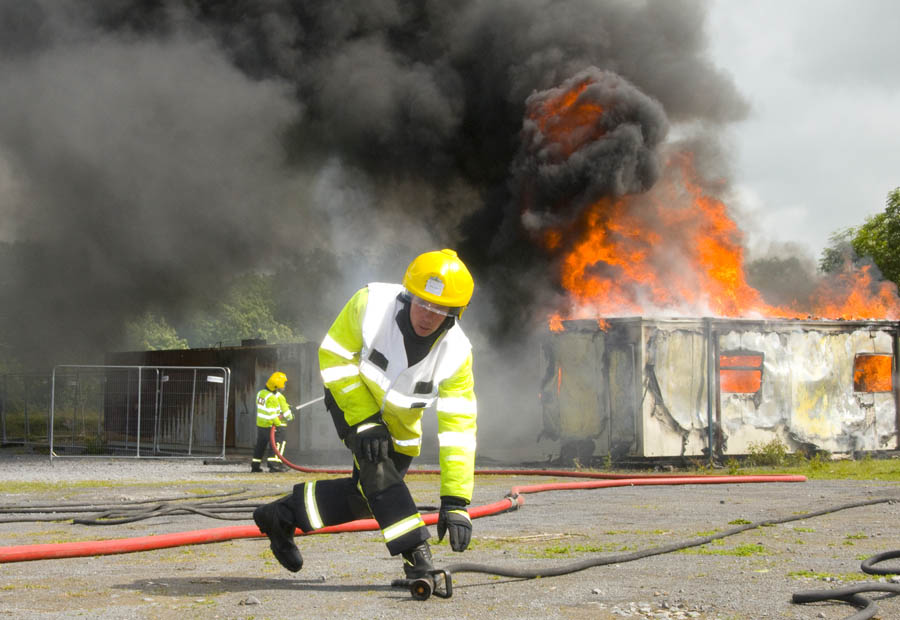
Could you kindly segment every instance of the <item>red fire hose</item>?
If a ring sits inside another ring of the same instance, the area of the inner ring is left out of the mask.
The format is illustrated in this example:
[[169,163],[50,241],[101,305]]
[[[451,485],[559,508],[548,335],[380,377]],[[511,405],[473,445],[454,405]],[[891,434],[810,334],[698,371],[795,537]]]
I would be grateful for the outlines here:
[[[488,469],[475,471],[479,475],[534,475],[601,479],[588,481],[514,486],[507,497],[494,503],[470,507],[468,511],[473,519],[509,511],[523,505],[525,494],[556,490],[590,489],[629,486],[787,482],[804,482],[807,478],[797,475],[713,476],[632,475],[556,470]],[[0,563],[106,555],[135,552],[264,536],[255,525],[216,528],[134,538],[0,547]],[[308,532],[296,531],[297,535],[370,531],[380,529],[375,519],[363,519]],[[313,473],[351,473],[347,470],[315,469],[301,467],[291,463],[279,454],[283,462],[295,470]],[[437,512],[421,515],[426,525],[434,525],[437,521]],[[440,470],[413,470],[412,474],[432,474]]]

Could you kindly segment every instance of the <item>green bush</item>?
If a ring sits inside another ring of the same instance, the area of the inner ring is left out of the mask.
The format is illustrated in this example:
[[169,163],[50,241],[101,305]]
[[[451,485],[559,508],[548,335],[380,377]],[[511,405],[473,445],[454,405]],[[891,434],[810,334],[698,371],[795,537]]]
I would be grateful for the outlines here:
[[748,447],[748,464],[752,466],[774,466],[797,465],[804,464],[806,460],[803,454],[798,452],[794,453],[789,452],[788,448],[780,439],[776,438],[766,443],[758,442],[751,442]]

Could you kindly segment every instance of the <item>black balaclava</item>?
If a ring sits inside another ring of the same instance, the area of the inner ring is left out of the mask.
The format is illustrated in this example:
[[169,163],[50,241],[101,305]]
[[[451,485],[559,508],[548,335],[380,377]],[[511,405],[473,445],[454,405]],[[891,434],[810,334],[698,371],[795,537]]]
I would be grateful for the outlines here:
[[417,335],[411,323],[410,314],[411,301],[406,295],[400,295],[402,307],[396,316],[396,322],[403,336],[408,366],[413,366],[425,357],[439,337],[455,323],[456,317],[448,315],[438,328],[431,334],[425,337]]

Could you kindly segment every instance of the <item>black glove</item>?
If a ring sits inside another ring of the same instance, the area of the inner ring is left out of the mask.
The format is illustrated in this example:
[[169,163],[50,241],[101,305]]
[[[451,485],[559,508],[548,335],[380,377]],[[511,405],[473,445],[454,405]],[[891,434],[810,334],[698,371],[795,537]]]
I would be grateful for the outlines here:
[[453,551],[462,552],[467,548],[471,539],[472,527],[471,519],[466,509],[467,502],[461,498],[450,496],[442,496],[437,527],[439,541],[443,540],[445,534],[449,529],[449,542]]
[[367,419],[355,426],[356,436],[356,453],[359,458],[364,458],[370,462],[375,463],[387,458],[392,442],[391,436],[380,415],[376,415]]

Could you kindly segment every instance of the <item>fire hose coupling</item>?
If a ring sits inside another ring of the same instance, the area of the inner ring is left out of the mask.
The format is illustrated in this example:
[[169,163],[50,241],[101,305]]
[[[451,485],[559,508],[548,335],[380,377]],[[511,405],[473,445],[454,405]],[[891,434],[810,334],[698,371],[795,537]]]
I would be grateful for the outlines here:
[[[402,588],[408,589],[412,597],[416,600],[425,601],[433,595],[443,598],[448,599],[452,597],[452,578],[450,572],[445,569],[437,569],[428,571],[428,576],[415,579],[399,579],[391,581],[391,587]],[[441,585],[441,577],[443,582]],[[440,585],[444,587],[437,587]]]
[[519,494],[517,493],[509,493],[504,497],[511,502],[511,507],[507,510],[517,510],[519,506],[518,502]]

